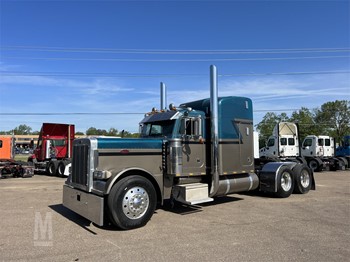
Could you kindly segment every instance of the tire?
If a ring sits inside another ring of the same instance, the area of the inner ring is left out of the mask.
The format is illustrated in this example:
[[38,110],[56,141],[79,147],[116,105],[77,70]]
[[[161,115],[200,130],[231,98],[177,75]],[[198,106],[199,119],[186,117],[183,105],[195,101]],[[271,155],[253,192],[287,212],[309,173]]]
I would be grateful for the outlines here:
[[317,172],[315,171],[319,170],[319,164],[317,160],[315,159],[311,159],[308,164],[309,167],[312,171]]
[[65,161],[61,161],[58,163],[57,170],[57,176],[62,177],[64,177],[65,166],[66,166],[64,162]]
[[337,157],[338,163],[338,170],[346,170],[346,169],[348,165],[347,161],[346,159],[341,157]]
[[345,169],[349,168],[349,164],[348,160],[344,157],[336,157],[343,162],[345,167]]
[[57,170],[57,161],[50,161],[48,166],[47,168],[47,172],[50,176],[54,176],[56,174]]
[[292,171],[294,172],[294,193],[301,194],[305,194],[309,192],[312,186],[312,170],[308,167],[305,165],[300,164],[295,166]]
[[307,165],[307,162],[305,158],[303,157],[298,156],[298,157],[295,158],[297,159],[299,163],[306,165]]
[[284,166],[278,171],[277,178],[277,191],[274,195],[280,198],[285,198],[289,197],[292,193],[294,189],[294,184],[293,173],[291,169],[288,167]]
[[146,225],[152,216],[156,207],[157,199],[156,192],[152,183],[144,177],[134,175],[134,176],[125,177],[119,181],[113,186],[108,198],[108,207],[112,223],[122,229],[134,229]]

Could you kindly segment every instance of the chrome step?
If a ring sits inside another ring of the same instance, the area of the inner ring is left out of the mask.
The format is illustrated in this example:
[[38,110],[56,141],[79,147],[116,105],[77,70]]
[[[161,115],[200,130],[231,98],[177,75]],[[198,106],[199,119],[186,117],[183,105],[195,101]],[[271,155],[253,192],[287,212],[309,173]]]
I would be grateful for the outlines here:
[[213,198],[208,197],[208,184],[200,183],[191,183],[193,184],[188,184],[178,185],[173,188],[173,196],[176,201],[186,204],[190,205],[194,205],[213,201]]

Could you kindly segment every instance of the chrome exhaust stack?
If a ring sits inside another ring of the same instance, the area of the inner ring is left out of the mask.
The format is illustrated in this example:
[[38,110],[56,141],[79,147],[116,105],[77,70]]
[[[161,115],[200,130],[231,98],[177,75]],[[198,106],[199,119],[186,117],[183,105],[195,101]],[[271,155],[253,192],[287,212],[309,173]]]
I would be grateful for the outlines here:
[[216,195],[219,187],[219,177],[220,173],[219,170],[219,149],[218,126],[218,88],[217,71],[216,66],[212,65],[210,67],[210,107],[211,129],[211,169],[212,181],[209,196],[212,197]]
[[160,110],[166,110],[166,97],[167,99],[166,91],[166,87],[164,83],[162,81],[160,84],[160,95],[161,93],[160,100]]

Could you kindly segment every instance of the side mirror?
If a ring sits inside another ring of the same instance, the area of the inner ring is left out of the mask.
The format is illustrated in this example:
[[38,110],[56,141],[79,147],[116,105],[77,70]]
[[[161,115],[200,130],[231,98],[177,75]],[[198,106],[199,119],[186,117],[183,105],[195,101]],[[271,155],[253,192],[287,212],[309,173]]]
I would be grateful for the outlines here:
[[202,119],[199,117],[195,117],[197,118],[184,118],[181,120],[181,124],[180,131],[181,136],[185,136],[188,138],[189,138],[197,140],[202,136]]
[[181,120],[180,133],[181,135],[185,135],[186,133],[186,127],[188,119],[184,118],[182,119]]
[[194,119],[193,122],[193,130],[194,128],[193,132],[194,130],[193,135],[197,138],[198,138],[202,136],[201,119],[199,116],[198,118]]

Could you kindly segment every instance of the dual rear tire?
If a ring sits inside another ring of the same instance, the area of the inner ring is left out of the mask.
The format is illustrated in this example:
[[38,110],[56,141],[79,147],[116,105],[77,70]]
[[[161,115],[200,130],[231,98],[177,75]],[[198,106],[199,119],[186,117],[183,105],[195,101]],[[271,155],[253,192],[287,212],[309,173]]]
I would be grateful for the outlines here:
[[312,172],[310,168],[303,164],[298,164],[292,169],[287,166],[282,166],[278,172],[277,177],[277,191],[274,195],[281,198],[289,197],[292,193],[304,194],[308,193],[312,186]]
[[63,160],[52,160],[48,163],[47,170],[46,168],[47,173],[51,176],[56,176],[54,175],[61,177],[65,177],[64,174],[65,169],[66,165],[67,162]]

